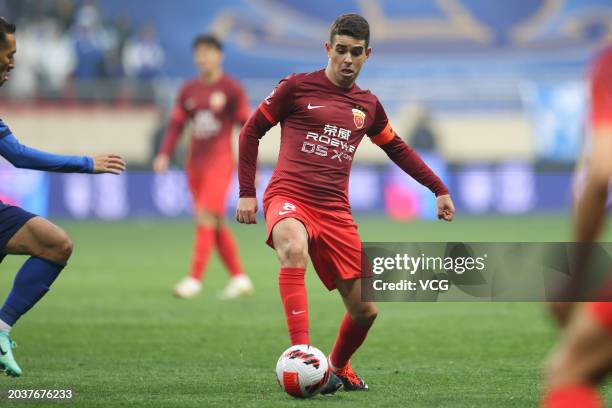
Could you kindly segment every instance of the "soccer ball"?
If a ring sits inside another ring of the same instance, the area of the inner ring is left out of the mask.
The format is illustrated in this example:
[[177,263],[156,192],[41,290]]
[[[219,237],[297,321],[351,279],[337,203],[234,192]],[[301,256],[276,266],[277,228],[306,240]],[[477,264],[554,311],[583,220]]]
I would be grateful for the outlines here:
[[328,368],[328,363],[325,355],[318,349],[309,345],[293,345],[283,352],[278,360],[276,367],[277,381],[280,386],[290,395],[297,398],[307,398],[315,396],[325,385],[329,377]]

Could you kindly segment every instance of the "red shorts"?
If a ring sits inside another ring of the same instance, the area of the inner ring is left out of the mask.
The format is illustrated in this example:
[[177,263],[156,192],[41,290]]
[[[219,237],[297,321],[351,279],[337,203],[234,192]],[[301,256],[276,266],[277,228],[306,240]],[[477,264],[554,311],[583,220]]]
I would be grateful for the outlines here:
[[293,199],[280,196],[274,196],[264,202],[264,209],[267,231],[267,244],[273,248],[272,235],[272,230],[279,221],[286,218],[294,218],[303,223],[309,235],[309,254],[314,267],[319,277],[328,290],[332,290],[336,288],[334,280],[338,278],[345,280],[359,278],[361,274],[361,242],[357,230],[357,226],[354,222],[350,213],[342,211],[328,211],[301,204]]
[[206,210],[217,215],[224,215],[226,207],[226,196],[232,179],[233,171],[233,165],[222,164],[220,165],[212,164],[197,165],[189,164],[186,169],[187,177],[193,200],[194,206],[196,210]]
[[612,302],[592,302],[587,305],[589,310],[595,318],[600,324],[608,329],[612,332]]

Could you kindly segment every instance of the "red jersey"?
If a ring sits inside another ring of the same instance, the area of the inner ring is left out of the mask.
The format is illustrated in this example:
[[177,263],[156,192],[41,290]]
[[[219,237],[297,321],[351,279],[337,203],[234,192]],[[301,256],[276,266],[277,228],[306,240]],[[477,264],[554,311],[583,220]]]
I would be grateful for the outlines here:
[[198,78],[185,82],[181,88],[161,147],[159,152],[172,156],[186,122],[190,120],[192,128],[189,163],[206,162],[221,160],[222,161],[233,162],[231,139],[233,127],[236,123],[243,124],[248,118],[249,110],[246,95],[240,84],[228,75],[223,74],[219,80],[212,84],[205,84]]
[[604,125],[612,126],[612,45],[602,51],[595,60],[591,74],[591,123],[593,127]]
[[323,69],[312,73],[298,74],[285,78],[262,103],[259,109],[272,125],[281,121],[281,141],[278,162],[272,178],[266,191],[264,198],[277,195],[293,197],[300,202],[331,209],[349,210],[348,183],[350,170],[356,149],[364,136],[375,136],[385,132],[387,138],[393,137],[385,111],[376,97],[370,92],[354,85],[349,89],[337,87],[326,76]]
[[383,107],[373,94],[354,85],[348,89],[337,87],[326,77],[324,69],[313,73],[297,74],[285,78],[261,104],[243,127],[240,136],[240,158],[239,169],[240,197],[255,197],[254,183],[259,139],[276,123],[281,122],[281,143],[277,165],[264,197],[265,202],[274,196],[284,196],[315,207],[331,210],[350,211],[348,199],[348,179],[354,155],[359,144],[366,135],[386,153],[388,157],[407,173],[438,196],[448,193],[448,189],[415,152],[398,137],[391,127]]

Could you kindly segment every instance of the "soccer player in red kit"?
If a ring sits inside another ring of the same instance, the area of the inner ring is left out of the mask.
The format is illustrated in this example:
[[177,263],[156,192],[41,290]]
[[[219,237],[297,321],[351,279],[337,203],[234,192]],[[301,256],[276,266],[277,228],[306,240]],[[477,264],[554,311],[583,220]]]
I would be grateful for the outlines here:
[[244,91],[238,82],[222,71],[222,46],[218,39],[211,35],[200,35],[193,41],[193,58],[199,70],[199,76],[185,83],[181,89],[159,152],[154,161],[154,170],[161,174],[168,169],[171,157],[185,125],[189,121],[192,127],[192,137],[186,170],[194,205],[196,224],[191,273],[175,286],[174,292],[176,296],[187,298],[197,295],[201,290],[201,279],[212,249],[216,246],[222,260],[231,276],[230,281],[221,296],[225,298],[233,298],[253,292],[251,280],[244,274],[238,255],[236,243],[224,217],[226,196],[234,169],[231,140],[233,127],[246,121],[249,113],[248,102]]
[[[609,372],[612,367],[612,302],[592,302],[573,305],[569,303],[554,304],[557,314],[561,311],[572,312],[569,322],[549,360],[546,376],[546,394],[542,403],[545,408],[604,407],[596,388]],[[582,192],[577,199],[575,225],[577,242],[594,242],[599,236],[605,224],[606,205],[609,182],[612,175],[612,45],[598,55],[592,68],[591,77],[591,127],[587,164],[586,183]]]
[[309,344],[308,311],[304,275],[309,256],[319,277],[329,290],[338,289],[347,310],[329,358],[330,366],[335,374],[329,377],[337,384],[325,392],[330,393],[342,386],[347,390],[363,390],[369,387],[351,368],[348,360],[363,342],[377,315],[375,304],[361,300],[361,244],[348,202],[348,180],[354,154],[363,137],[367,135],[372,142],[380,146],[397,165],[437,195],[438,217],[448,221],[453,219],[454,208],[446,187],[418,156],[394,132],[377,97],[354,83],[371,50],[369,46],[369,24],[362,16],[348,13],[337,18],[331,27],[329,41],[325,43],[328,60],[327,67],[321,71],[291,75],[282,80],[251,116],[243,128],[240,137],[239,168],[240,194],[236,216],[240,223],[255,223],[257,208],[256,192],[254,184],[259,139],[275,124],[281,122],[281,143],[278,163],[264,196],[264,210],[268,235],[267,243],[275,250],[280,262],[279,285],[291,344]]

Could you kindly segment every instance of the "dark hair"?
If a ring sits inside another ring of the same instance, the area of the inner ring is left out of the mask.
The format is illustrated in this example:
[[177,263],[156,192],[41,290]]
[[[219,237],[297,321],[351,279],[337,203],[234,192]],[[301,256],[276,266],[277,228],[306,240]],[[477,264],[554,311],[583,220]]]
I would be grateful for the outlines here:
[[16,30],[16,28],[15,24],[10,23],[5,19],[2,17],[0,17],[0,47],[4,48],[5,47],[7,46],[7,34],[14,34]]
[[196,37],[193,41],[192,46],[192,50],[201,45],[209,45],[215,47],[220,51],[224,50],[222,44],[217,37],[211,34],[201,34]]
[[370,33],[369,24],[365,18],[357,14],[345,14],[336,18],[330,28],[330,38],[329,36],[330,43],[333,43],[334,36],[339,35],[345,35],[350,36],[359,40],[365,40],[365,47],[369,47]]

